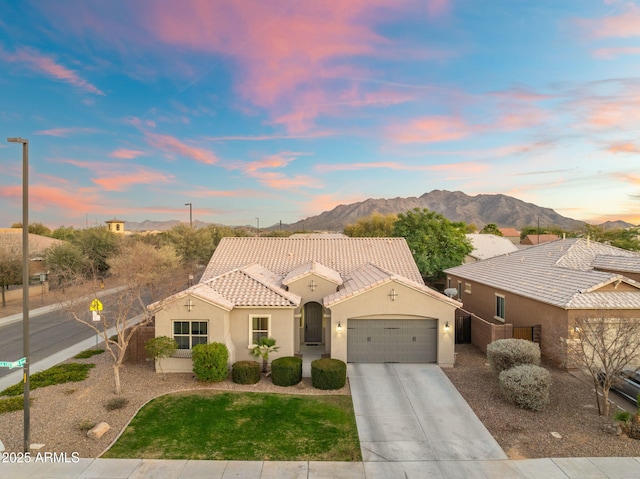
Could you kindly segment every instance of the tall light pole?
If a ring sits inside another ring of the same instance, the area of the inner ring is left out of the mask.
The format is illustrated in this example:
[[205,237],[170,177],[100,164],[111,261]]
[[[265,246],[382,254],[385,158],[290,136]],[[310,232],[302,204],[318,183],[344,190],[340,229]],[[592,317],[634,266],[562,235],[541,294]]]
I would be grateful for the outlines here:
[[192,203],[185,203],[185,206],[189,206],[190,218],[190,227],[192,227]]
[[23,352],[25,360],[23,367],[24,397],[24,442],[23,447],[25,453],[30,451],[30,400],[29,393],[30,389],[29,374],[29,290],[28,233],[29,226],[28,203],[28,139],[16,138],[7,138],[7,141],[13,143],[21,143],[23,147],[23,174],[22,197],[22,246],[23,260],[22,265],[23,271],[22,280],[23,286],[22,290],[23,302]]

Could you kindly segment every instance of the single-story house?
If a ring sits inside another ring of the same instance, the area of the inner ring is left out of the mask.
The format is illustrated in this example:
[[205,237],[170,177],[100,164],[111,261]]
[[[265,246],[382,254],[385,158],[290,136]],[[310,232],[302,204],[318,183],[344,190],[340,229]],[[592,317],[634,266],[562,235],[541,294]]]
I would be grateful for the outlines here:
[[517,246],[512,242],[506,238],[491,234],[466,234],[466,236],[471,242],[474,250],[465,257],[465,263],[469,263],[486,259],[504,254],[511,253],[518,250]]
[[454,359],[454,312],[462,304],[424,285],[405,238],[352,238],[341,236],[298,236],[286,238],[256,237],[224,237],[216,249],[198,284],[149,306],[155,315],[155,335],[175,338],[180,348],[174,356],[162,361],[164,372],[187,372],[192,370],[190,349],[198,343],[221,342],[229,348],[230,362],[251,359],[250,349],[263,336],[275,338],[280,349],[272,358],[297,354],[306,345],[315,345],[332,357],[349,362],[387,362],[436,363],[444,367],[452,367]]
[[571,338],[576,319],[603,318],[621,319],[626,318],[640,319],[640,254],[585,239],[573,238],[544,243],[501,256],[463,265],[446,270],[448,287],[457,289],[464,309],[484,319],[509,323],[516,327],[525,327],[541,325],[541,346],[543,354],[564,363],[562,343]]
[[520,244],[520,232],[516,229],[512,227],[507,227],[509,228],[499,228],[500,233],[501,231],[502,236],[508,239],[513,243],[517,245],[518,244]]

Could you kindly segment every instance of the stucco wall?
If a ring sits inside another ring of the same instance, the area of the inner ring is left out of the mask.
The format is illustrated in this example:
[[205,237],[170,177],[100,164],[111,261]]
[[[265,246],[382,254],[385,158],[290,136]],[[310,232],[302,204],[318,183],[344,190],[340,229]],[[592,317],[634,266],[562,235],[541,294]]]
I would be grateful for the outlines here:
[[[316,302],[322,305],[322,298],[337,291],[337,284],[314,274],[309,274],[293,282],[288,285],[289,291],[301,297],[302,299],[300,306],[295,312],[298,316],[296,322],[296,334],[294,339],[295,345],[304,342],[304,315],[302,312],[305,304],[311,302]],[[323,333],[322,342],[326,344],[326,349],[329,350],[330,338],[327,334],[327,329],[330,313],[326,308],[323,308]],[[316,285],[314,291],[311,291],[309,284],[313,280]]]
[[[347,362],[347,350],[348,318],[385,318],[413,319],[434,318],[438,320],[438,339],[437,350],[438,364],[442,367],[452,367],[454,362],[454,342],[455,306],[408,287],[397,282],[393,281],[384,284],[334,305],[330,307],[331,311],[331,322],[330,326],[331,342],[331,357]],[[389,296],[391,289],[395,289],[397,295],[393,302]],[[450,328],[446,333],[444,326],[448,320]],[[337,331],[338,323],[342,325],[342,331]]]

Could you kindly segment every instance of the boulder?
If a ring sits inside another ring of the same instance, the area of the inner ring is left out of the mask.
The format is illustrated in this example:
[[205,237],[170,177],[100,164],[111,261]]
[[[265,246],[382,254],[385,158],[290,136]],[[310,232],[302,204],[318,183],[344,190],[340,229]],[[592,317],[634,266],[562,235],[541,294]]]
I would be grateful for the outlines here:
[[90,438],[97,439],[101,438],[110,428],[110,425],[105,422],[101,422],[87,432],[87,436]]

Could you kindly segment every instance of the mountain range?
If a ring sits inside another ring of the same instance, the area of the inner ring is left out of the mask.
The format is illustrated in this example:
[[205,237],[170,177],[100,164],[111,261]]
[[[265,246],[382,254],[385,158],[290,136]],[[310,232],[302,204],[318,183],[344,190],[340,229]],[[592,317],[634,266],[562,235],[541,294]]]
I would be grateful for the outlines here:
[[[539,224],[541,228],[554,226],[568,230],[574,230],[583,227],[585,223],[560,215],[552,209],[541,207],[503,194],[482,194],[471,196],[459,191],[434,190],[417,197],[399,197],[388,199],[369,199],[347,205],[340,205],[329,211],[289,224],[283,224],[281,228],[290,231],[342,231],[346,225],[354,223],[359,219],[376,212],[384,215],[402,213],[415,208],[426,208],[441,214],[452,222],[462,221],[468,224],[474,224],[479,230],[486,224],[493,223],[500,227],[512,227],[519,229],[528,226],[535,226]],[[167,230],[180,222],[176,220],[162,221],[153,221],[147,220],[142,222],[126,222],[126,229],[131,231]],[[604,228],[621,228],[635,226],[622,221],[603,223]],[[195,220],[192,225],[199,227],[208,224]],[[263,230],[279,229],[278,224]]]

